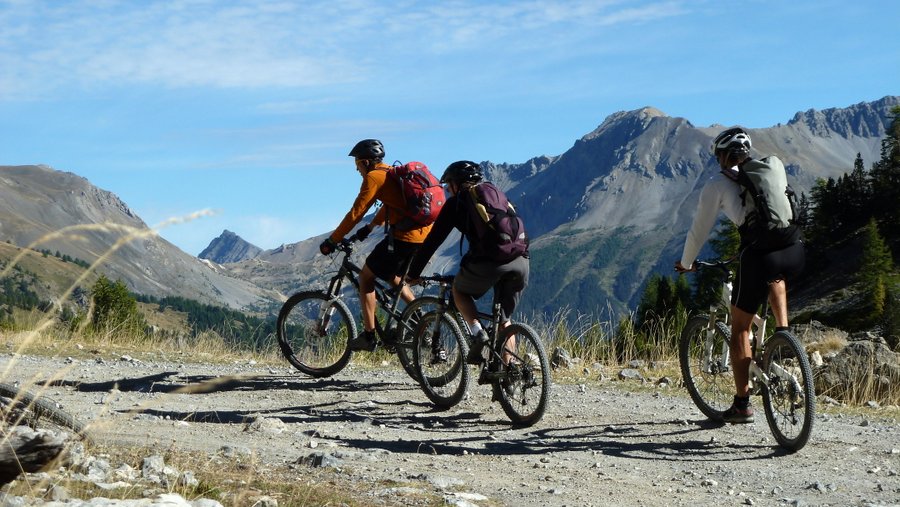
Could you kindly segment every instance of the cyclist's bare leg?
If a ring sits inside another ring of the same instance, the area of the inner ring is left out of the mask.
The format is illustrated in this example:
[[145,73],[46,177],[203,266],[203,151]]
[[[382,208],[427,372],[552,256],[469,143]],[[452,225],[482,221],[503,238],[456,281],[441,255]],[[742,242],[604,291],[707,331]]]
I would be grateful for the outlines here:
[[[416,298],[412,291],[408,285],[403,285],[401,289],[401,298],[407,303],[411,302]],[[395,276],[391,282],[392,286],[397,287],[401,282],[402,278],[399,276]]]
[[751,358],[750,337],[753,314],[744,311],[732,305],[731,309],[732,317],[732,334],[730,344],[730,352],[737,396],[744,397],[749,396],[749,370]]
[[786,290],[786,285],[784,280],[779,280],[769,284],[769,298],[770,309],[776,321],[776,326],[781,327],[788,327],[788,310]]
[[[508,364],[513,358],[513,354],[516,350],[516,335],[510,335],[507,339],[504,345],[504,352],[502,356],[502,360],[504,364]],[[501,328],[505,328],[511,325],[511,321],[507,320],[501,324]]]
[[359,276],[359,286],[363,327],[365,331],[374,331],[375,327],[375,311],[376,307],[375,282],[376,276],[367,265],[364,265]]
[[452,291],[455,304],[460,313],[470,328],[474,325],[477,315],[477,309],[474,298],[469,295],[461,293],[453,286]]

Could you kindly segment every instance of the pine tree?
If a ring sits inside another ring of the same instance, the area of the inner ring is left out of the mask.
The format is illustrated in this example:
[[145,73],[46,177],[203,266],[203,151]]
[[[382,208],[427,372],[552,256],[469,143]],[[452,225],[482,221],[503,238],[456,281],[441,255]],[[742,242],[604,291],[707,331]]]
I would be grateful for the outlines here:
[[867,207],[871,198],[871,191],[863,160],[860,153],[858,153],[854,163],[854,168],[844,179],[843,184],[846,201],[846,213],[848,221],[855,227],[865,222],[868,217],[866,214],[868,210]]
[[871,322],[882,318],[884,314],[887,292],[887,286],[893,267],[891,254],[878,230],[877,222],[872,218],[866,228],[861,267],[858,276],[864,288],[868,307],[872,310],[867,320]]
[[812,223],[811,218],[811,207],[809,199],[805,192],[801,192],[800,199],[799,198],[798,224],[804,234],[808,234],[810,227]]
[[900,199],[900,106],[892,108],[893,119],[882,142],[881,159],[873,165],[869,179],[872,190],[872,209],[882,227],[882,231],[893,247],[895,252],[900,248],[900,214],[896,213],[897,204]]
[[131,295],[122,281],[118,279],[114,284],[105,275],[101,275],[91,289],[93,304],[93,310],[91,316],[91,326],[96,331],[102,331],[117,329],[126,332],[142,331],[145,325],[144,320],[138,309],[136,299]]

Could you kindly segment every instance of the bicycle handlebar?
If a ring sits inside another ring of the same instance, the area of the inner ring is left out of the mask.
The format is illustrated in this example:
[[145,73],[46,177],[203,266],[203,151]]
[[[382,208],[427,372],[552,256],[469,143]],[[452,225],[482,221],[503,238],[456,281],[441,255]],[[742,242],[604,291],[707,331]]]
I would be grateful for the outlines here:
[[696,265],[701,268],[715,268],[727,274],[730,274],[730,266],[736,262],[736,257],[731,258],[722,260],[723,259],[717,259],[705,261],[704,260],[700,260],[694,261]]

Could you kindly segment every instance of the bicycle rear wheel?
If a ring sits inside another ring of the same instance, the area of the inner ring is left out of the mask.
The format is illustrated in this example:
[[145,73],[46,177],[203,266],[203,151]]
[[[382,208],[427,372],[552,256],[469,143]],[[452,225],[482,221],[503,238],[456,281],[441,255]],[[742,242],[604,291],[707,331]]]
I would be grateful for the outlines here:
[[24,424],[35,429],[63,430],[67,432],[74,432],[75,436],[81,439],[86,439],[85,424],[73,415],[67,412],[53,400],[44,396],[39,396],[10,384],[0,383],[0,395],[3,399],[0,403],[0,419],[11,425]]
[[507,416],[515,425],[530,426],[538,422],[544,415],[549,397],[550,385],[550,364],[544,348],[537,334],[531,327],[520,323],[514,323],[501,330],[497,352],[500,356],[500,375],[493,382],[493,392]]
[[699,315],[689,319],[682,332],[679,342],[679,362],[684,383],[693,401],[703,414],[713,421],[721,421],[725,410],[732,405],[735,389],[733,372],[730,365],[729,348],[731,332],[723,322],[717,321],[714,329],[710,329],[708,315]]
[[808,440],[812,430],[815,408],[815,397],[813,377],[806,352],[796,337],[786,331],[778,331],[765,344],[763,369],[768,377],[768,387],[762,390],[763,404],[768,425],[780,446],[790,451],[795,452],[804,447]]
[[343,369],[349,362],[352,353],[347,346],[348,340],[357,334],[356,324],[347,306],[341,299],[329,298],[325,292],[317,291],[305,291],[291,296],[281,309],[277,322],[277,336],[282,353],[289,362],[300,371],[314,377],[325,377],[333,375]]
[[395,347],[399,362],[410,377],[418,383],[419,377],[415,365],[414,354],[415,332],[421,317],[425,314],[438,308],[442,301],[437,296],[423,296],[413,300],[404,308],[400,320]]
[[419,383],[427,397],[438,407],[444,409],[449,408],[459,403],[467,391],[470,378],[470,371],[466,366],[465,359],[468,353],[468,345],[456,322],[449,314],[438,311],[432,311],[425,314],[419,319],[414,340],[413,356]]

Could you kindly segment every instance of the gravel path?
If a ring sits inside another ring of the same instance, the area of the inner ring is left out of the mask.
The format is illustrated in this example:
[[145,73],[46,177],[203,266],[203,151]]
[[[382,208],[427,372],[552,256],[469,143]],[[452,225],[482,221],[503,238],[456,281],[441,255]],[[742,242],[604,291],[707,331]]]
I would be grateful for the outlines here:
[[[5,356],[0,356],[1,381],[56,380],[46,393],[73,413],[91,421],[100,440],[122,444],[159,445],[214,453],[229,449],[255,453],[261,461],[303,474],[308,465],[297,465],[298,459],[313,455],[360,485],[380,480],[396,480],[415,490],[437,491],[455,505],[566,506],[607,505],[900,505],[900,426],[881,409],[872,409],[860,415],[843,415],[820,405],[810,443],[797,454],[783,454],[771,437],[758,399],[756,423],[724,427],[707,422],[681,388],[635,388],[616,381],[553,385],[550,405],[542,421],[530,428],[512,428],[498,404],[491,403],[489,386],[472,386],[466,400],[448,412],[434,412],[416,384],[398,370],[351,367],[330,379],[310,379],[286,367],[262,367],[251,364],[220,365],[141,362],[126,358],[76,360]],[[401,491],[378,497],[373,485],[373,503],[404,503]]]

